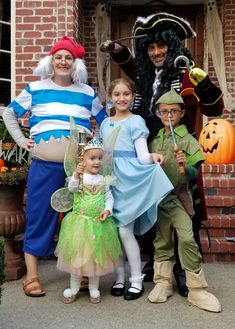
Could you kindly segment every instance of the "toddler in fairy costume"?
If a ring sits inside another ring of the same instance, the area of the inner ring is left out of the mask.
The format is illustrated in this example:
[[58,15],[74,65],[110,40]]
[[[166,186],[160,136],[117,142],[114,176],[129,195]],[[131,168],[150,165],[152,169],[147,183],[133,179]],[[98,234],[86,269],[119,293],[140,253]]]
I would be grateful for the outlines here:
[[106,177],[99,173],[103,156],[103,146],[98,140],[94,139],[86,144],[83,149],[83,161],[79,162],[68,184],[68,190],[73,193],[73,209],[64,218],[62,222],[59,238],[55,253],[58,257],[57,267],[62,271],[70,272],[70,287],[64,291],[64,303],[71,303],[77,299],[80,287],[80,283],[83,276],[89,277],[89,284],[90,302],[95,303],[100,303],[99,277],[106,274],[114,271],[116,262],[120,254],[120,245],[116,227],[112,217],[113,199],[111,191],[107,183]]

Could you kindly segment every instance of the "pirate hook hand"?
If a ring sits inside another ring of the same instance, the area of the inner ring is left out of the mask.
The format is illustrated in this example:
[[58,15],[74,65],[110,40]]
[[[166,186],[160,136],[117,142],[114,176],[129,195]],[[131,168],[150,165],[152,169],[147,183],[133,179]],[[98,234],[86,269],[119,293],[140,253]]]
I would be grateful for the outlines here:
[[189,78],[191,82],[194,86],[196,86],[201,82],[208,76],[206,72],[201,69],[197,67],[195,67],[191,69],[189,73]]
[[107,40],[100,45],[100,50],[103,52],[111,52],[115,50],[115,43],[110,40]]

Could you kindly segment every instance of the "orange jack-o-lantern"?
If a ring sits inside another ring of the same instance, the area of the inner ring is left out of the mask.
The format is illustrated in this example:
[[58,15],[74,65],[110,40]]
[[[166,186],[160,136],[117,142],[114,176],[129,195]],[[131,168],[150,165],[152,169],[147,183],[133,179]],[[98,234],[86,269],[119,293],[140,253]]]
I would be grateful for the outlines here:
[[228,121],[224,119],[213,119],[206,124],[203,128],[200,134],[199,138],[199,142],[201,146],[201,150],[205,158],[205,163],[210,164],[227,164],[232,163],[235,159],[235,129],[232,124]]

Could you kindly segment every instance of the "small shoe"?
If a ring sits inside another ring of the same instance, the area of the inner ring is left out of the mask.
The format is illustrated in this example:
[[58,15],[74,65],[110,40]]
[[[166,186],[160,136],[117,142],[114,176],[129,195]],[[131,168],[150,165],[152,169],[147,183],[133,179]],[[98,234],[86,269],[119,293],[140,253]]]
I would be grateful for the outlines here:
[[[120,283],[115,282],[114,283],[110,291],[111,295],[118,297],[123,296],[125,291],[125,285],[123,283],[119,282]],[[114,286],[118,286],[116,285],[122,285],[122,287],[121,288],[117,287]]]
[[80,291],[88,291],[89,289],[88,290],[89,281],[88,277],[82,277],[82,279],[80,285]]
[[100,296],[96,297],[91,297],[90,295],[90,302],[94,304],[97,304],[101,302],[101,297]]
[[78,297],[77,293],[76,295],[72,295],[71,297],[63,297],[63,301],[65,304],[69,304],[74,302]]
[[145,276],[143,280],[145,282],[153,282],[154,271],[153,266],[153,260],[149,260],[151,261],[148,261],[145,265],[142,270],[142,273],[146,275]]
[[40,283],[40,282],[39,278],[30,278],[32,279],[27,279],[24,281],[23,282],[23,289],[26,296],[33,297],[42,297],[46,294]]
[[145,276],[143,280],[143,282],[153,282],[154,270],[153,268],[148,268],[150,269],[146,269],[144,273],[144,271],[141,272],[146,275]]
[[79,296],[79,292],[74,295],[73,293],[72,295],[72,291],[69,287],[68,289],[65,289],[63,293],[63,301],[65,304],[69,304],[74,302],[78,297]]
[[187,286],[186,285],[184,286],[178,287],[178,292],[181,296],[186,297],[188,296],[188,291],[189,293]]
[[[143,285],[141,290],[135,287],[131,287],[125,292],[124,297],[125,300],[134,300],[140,298],[144,291],[144,287]],[[131,289],[135,289],[136,291],[137,292],[128,291]]]
[[173,272],[175,279],[175,280],[177,284],[178,292],[181,296],[186,297],[188,296],[188,289],[186,285],[186,280],[185,271],[177,266],[177,264],[174,264],[173,268]]

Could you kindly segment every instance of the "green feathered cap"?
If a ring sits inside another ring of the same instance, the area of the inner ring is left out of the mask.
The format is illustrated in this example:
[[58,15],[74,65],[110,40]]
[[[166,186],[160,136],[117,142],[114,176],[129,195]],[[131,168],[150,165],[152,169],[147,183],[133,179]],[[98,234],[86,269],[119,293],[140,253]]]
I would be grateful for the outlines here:
[[174,90],[176,89],[171,88],[171,90],[165,93],[156,101],[155,105],[162,104],[184,104],[183,98]]

